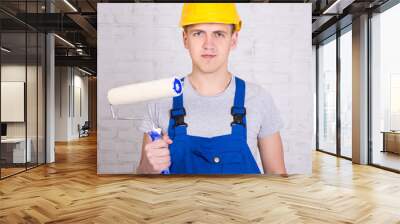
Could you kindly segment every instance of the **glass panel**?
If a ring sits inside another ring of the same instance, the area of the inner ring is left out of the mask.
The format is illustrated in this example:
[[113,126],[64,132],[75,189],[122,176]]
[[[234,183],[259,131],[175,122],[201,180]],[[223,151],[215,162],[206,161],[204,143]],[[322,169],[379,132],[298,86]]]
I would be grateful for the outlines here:
[[38,54],[38,62],[39,60],[38,67],[38,163],[41,164],[45,163],[45,62],[46,58],[45,49],[45,35],[39,32],[38,39],[39,37]]
[[28,42],[27,69],[27,109],[27,135],[28,151],[30,148],[30,153],[27,153],[30,157],[27,164],[29,168],[37,165],[37,145],[37,135],[38,129],[37,120],[37,103],[38,105],[37,98],[38,98],[37,93],[38,90],[37,85],[37,76],[38,70],[37,66],[38,60],[37,54],[38,52],[37,45],[38,37],[36,31],[27,33]]
[[319,136],[318,140],[319,144],[319,149],[332,153],[336,153],[336,40],[334,37],[333,40],[325,44],[319,46],[318,51],[318,59],[319,90],[318,101],[319,131]]
[[340,36],[340,66],[341,70],[340,91],[340,107],[341,113],[340,117],[341,121],[341,155],[351,158],[352,156],[352,35],[351,30]]
[[[27,32],[27,109],[27,143],[28,145],[27,150],[31,150],[30,157],[27,164],[28,168],[32,167],[37,166],[38,154],[38,144],[37,140],[38,124],[38,107],[37,109],[38,101],[38,89],[37,85],[38,67],[37,68],[38,60],[38,33],[34,30],[28,29]],[[28,14],[37,13],[39,10],[37,1],[28,1],[26,11]],[[38,21],[34,21],[36,17],[28,17],[29,20],[35,24]]]
[[[0,177],[3,178],[10,175],[45,162],[45,65],[45,35],[36,31],[32,27],[28,26],[4,13],[0,12],[0,37],[2,50],[0,59],[1,71],[1,100],[2,142],[0,146]],[[45,0],[39,1],[0,1],[0,6],[7,11],[19,18],[26,18],[25,13],[45,13]],[[28,14],[27,17],[31,22],[35,23],[34,18]]]
[[8,50],[1,50],[2,57],[1,58],[1,121],[3,126],[3,130],[1,144],[2,177],[8,176],[16,173],[25,170],[25,165],[26,159],[30,157],[26,150],[26,131],[25,108],[26,74],[26,34],[21,32],[22,33],[1,33],[1,44],[3,48]]
[[372,163],[393,169],[400,170],[400,91],[400,64],[398,61],[398,52],[400,52],[400,32],[398,32],[398,26],[400,19],[400,5],[397,5],[392,8],[380,14],[373,15],[372,21],[372,64],[372,113]]

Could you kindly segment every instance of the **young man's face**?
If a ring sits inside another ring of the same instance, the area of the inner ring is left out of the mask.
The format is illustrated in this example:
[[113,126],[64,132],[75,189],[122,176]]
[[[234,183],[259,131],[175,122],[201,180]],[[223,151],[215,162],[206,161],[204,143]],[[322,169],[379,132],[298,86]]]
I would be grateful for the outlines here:
[[237,43],[238,33],[236,32],[232,32],[233,26],[228,24],[214,23],[207,23],[203,24],[188,25],[183,33],[183,39],[185,48],[188,49],[192,59],[193,65],[203,73],[213,73],[224,67],[227,67],[229,53],[231,49],[235,48]]

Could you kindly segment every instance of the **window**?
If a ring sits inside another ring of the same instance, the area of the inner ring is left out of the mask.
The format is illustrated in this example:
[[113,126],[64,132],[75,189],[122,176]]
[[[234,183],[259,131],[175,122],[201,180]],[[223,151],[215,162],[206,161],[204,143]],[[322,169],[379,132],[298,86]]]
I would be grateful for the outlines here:
[[[0,110],[2,115],[1,119],[2,129],[2,138],[0,146],[0,178],[4,178],[11,175],[18,173],[45,163],[45,60],[46,56],[45,47],[45,34],[20,22],[16,22],[14,18],[0,11],[0,16],[3,21],[0,25],[0,43],[1,47],[0,68],[0,81],[1,99]],[[18,13],[44,13],[43,9],[44,1],[19,2],[7,1],[6,2],[0,1],[0,7],[5,6],[9,6]],[[9,105],[13,106],[12,110]]]
[[371,57],[372,60],[371,65],[371,114],[371,129],[372,151],[371,158],[373,164],[397,170],[400,170],[400,65],[399,61],[400,43],[400,33],[398,28],[400,19],[400,6],[399,4],[379,14],[374,14],[371,20],[371,38],[372,42]]
[[341,121],[340,127],[341,141],[340,154],[345,157],[352,158],[352,37],[351,26],[348,26],[342,33],[340,37],[340,123]]
[[336,153],[336,83],[336,40],[334,35],[332,38],[318,47],[318,117],[319,121],[318,128],[318,148],[321,150],[332,153]]

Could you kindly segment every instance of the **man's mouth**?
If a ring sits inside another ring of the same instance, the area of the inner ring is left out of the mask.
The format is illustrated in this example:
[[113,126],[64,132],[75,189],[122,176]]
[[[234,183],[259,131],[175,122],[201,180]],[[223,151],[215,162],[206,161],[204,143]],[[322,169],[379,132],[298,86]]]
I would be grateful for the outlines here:
[[207,59],[211,59],[215,57],[216,55],[207,54],[203,54],[202,56],[201,54],[201,57]]

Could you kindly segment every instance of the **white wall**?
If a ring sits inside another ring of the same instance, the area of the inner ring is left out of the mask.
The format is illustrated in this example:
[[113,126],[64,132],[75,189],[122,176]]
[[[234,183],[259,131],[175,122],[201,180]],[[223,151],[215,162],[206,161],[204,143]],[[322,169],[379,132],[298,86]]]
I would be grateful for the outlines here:
[[[28,134],[28,138],[31,133],[35,132],[36,137],[36,122],[37,118],[36,111],[37,104],[36,100],[36,87],[32,88],[32,86],[36,86],[36,79],[32,76],[36,76],[36,66],[29,66],[14,64],[7,64],[1,66],[1,81],[11,81],[26,82],[26,74],[28,79],[29,85],[31,88],[27,88],[27,106]],[[7,122],[7,133],[8,137],[25,137],[25,130],[26,122]],[[1,108],[1,110],[7,110],[7,108]]]
[[[69,67],[56,67],[55,74],[55,123],[55,141],[67,141],[79,138],[78,128],[78,124],[83,125],[88,119],[88,78],[81,72],[75,68]],[[79,104],[77,97],[77,89],[81,89],[81,97],[82,113],[80,114],[76,104]]]
[[[75,138],[79,137],[78,129],[77,128],[78,124],[83,125],[85,121],[88,121],[88,77],[86,76],[84,77],[80,75],[80,74],[84,74],[80,72],[77,76],[75,73],[74,77],[75,95],[75,105],[74,107],[75,113],[72,120],[72,124],[71,126],[73,127],[71,131],[73,138]],[[79,108],[77,107],[79,103],[77,100],[79,100],[76,96],[78,96],[77,88],[79,88],[81,93],[80,92],[80,101],[81,113],[79,112]],[[76,69],[75,72],[77,71]]]
[[[13,81],[24,82],[26,85],[26,107],[22,107],[23,113],[26,111],[27,120],[23,122],[7,122],[7,137],[11,138],[16,137],[18,138],[27,136],[31,141],[32,161],[36,162],[37,157],[36,153],[40,153],[38,157],[40,163],[44,163],[44,136],[45,132],[44,128],[45,124],[44,117],[44,84],[43,79],[44,75],[40,66],[34,66],[14,63],[12,64],[3,64],[1,67],[1,82],[6,81],[15,82]],[[9,108],[1,108],[1,110],[9,110]],[[3,98],[8,96],[2,96]]]
[[67,124],[69,114],[68,110],[69,106],[68,100],[69,100],[68,90],[68,86],[70,82],[68,74],[68,67],[56,67],[55,70],[55,141],[68,141],[68,122]]
[[[178,25],[182,4],[108,4],[98,3],[98,10],[98,164],[98,173],[134,173],[140,155],[142,134],[135,129],[136,122],[112,120],[110,109],[106,97],[107,90],[123,84],[168,77],[179,74],[188,74],[191,70],[191,59],[182,44],[182,30]],[[314,147],[313,95],[315,88],[315,76],[312,71],[311,22],[311,4],[237,4],[239,13],[243,21],[243,27],[239,34],[238,48],[231,53],[229,68],[234,74],[238,74],[246,80],[260,84],[272,94],[286,126],[281,132],[284,143],[286,164],[289,173],[311,173],[311,152]],[[132,116],[140,116],[144,111],[142,105],[135,105]]]

